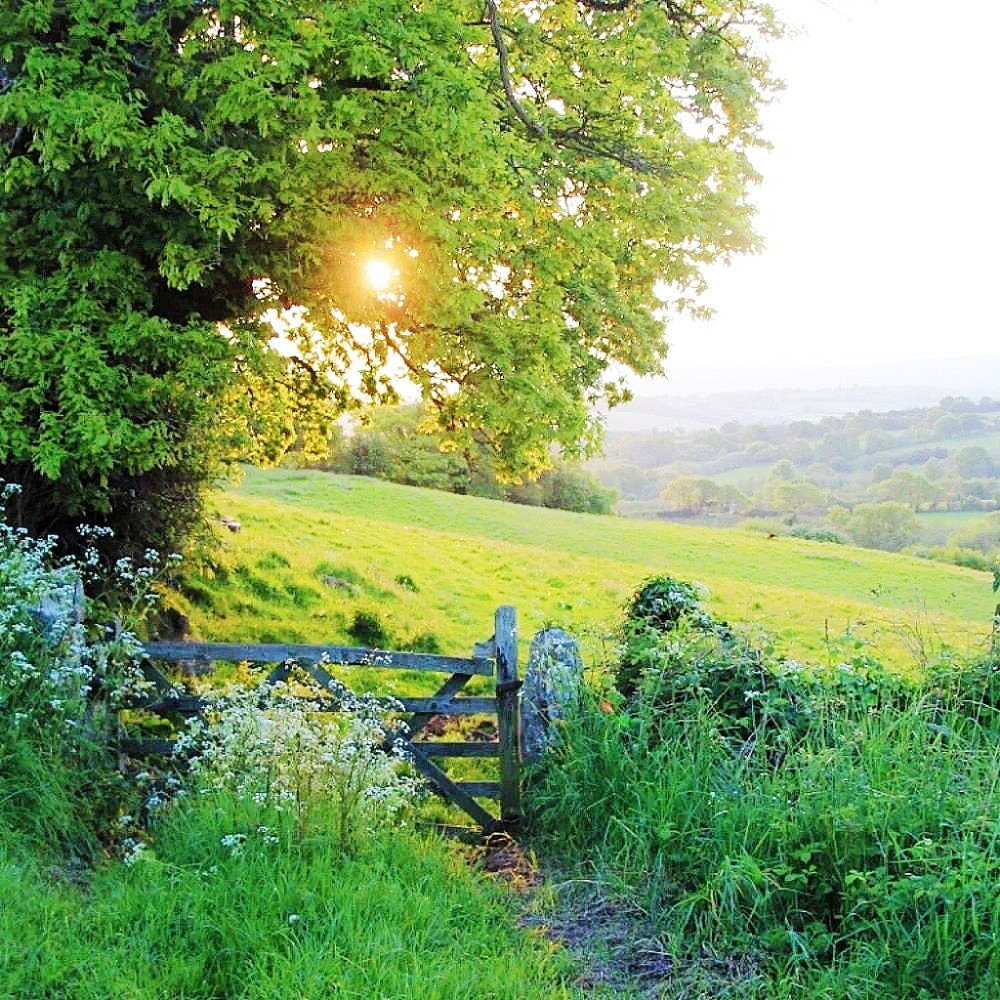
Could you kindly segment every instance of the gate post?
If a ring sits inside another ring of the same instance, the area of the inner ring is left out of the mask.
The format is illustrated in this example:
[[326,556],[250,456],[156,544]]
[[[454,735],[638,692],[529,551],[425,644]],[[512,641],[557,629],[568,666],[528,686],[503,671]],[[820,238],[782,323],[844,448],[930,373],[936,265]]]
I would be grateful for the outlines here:
[[500,824],[516,824],[520,817],[520,785],[519,690],[521,683],[518,678],[516,617],[514,607],[502,606],[496,610],[495,622],[496,693],[500,766]]

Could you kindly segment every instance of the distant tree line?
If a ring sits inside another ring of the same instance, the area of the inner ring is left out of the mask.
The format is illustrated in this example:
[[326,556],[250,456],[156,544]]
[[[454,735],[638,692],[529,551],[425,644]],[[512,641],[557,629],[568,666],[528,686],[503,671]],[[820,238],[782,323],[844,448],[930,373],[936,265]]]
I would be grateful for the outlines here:
[[597,514],[611,514],[616,501],[615,492],[601,485],[594,474],[583,469],[579,464],[557,459],[551,467],[535,478],[514,482],[507,481],[499,474],[490,450],[485,446],[460,451],[450,448],[445,438],[424,426],[424,410],[419,404],[376,408],[366,415],[365,422],[349,431],[339,430],[332,439],[330,456],[312,466],[335,472],[373,477],[407,485],[504,500],[515,503]]
[[[916,515],[933,511],[1000,512],[1000,402],[988,397],[975,402],[964,397],[946,397],[937,406],[879,413],[867,412],[771,426],[730,422],[709,430],[618,434],[609,437],[604,460],[589,465],[604,485],[620,493],[623,512],[674,517],[726,519],[771,519],[783,529],[816,537],[840,538],[861,545],[897,550],[912,544],[920,534]],[[979,554],[1000,551],[992,539],[996,527],[985,523],[950,541],[968,563],[979,564]]]
[[[744,508],[776,513],[829,506],[828,494],[853,502],[889,500],[907,504],[916,510],[937,509],[989,510],[1000,505],[1000,401],[985,397],[977,403],[962,397],[948,397],[935,406],[879,414],[868,412],[771,426],[730,422],[709,430],[609,434],[603,460],[589,464],[603,483],[627,500],[652,500],[669,491],[669,509],[676,513],[744,512]],[[697,479],[710,479],[716,488],[693,485]]]

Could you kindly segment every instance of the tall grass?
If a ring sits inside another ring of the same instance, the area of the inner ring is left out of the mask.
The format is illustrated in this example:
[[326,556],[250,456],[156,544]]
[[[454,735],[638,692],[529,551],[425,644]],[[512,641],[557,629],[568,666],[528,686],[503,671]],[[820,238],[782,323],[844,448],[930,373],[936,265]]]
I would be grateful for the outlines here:
[[390,1000],[519,997],[530,1000],[574,995],[564,983],[568,969],[554,949],[516,929],[510,902],[435,839],[404,835],[376,835],[353,857],[344,856],[335,837],[318,834],[299,842],[276,822],[277,841],[259,834],[233,846],[226,800],[211,796],[174,811],[157,826],[155,843],[128,868],[115,864],[97,869],[81,886],[0,857],[0,995],[8,998],[82,1000],[106,996],[134,1000],[289,1000],[345,998]]
[[746,716],[727,710],[705,659],[705,640],[689,636],[687,663],[670,663],[696,677],[681,696],[664,700],[662,679],[651,672],[633,698],[609,713],[609,701],[596,698],[565,726],[559,752],[530,786],[534,818],[545,848],[588,863],[641,902],[677,955],[692,959],[700,952],[756,955],[770,974],[769,997],[994,998],[1000,990],[1000,795],[1000,722],[995,668],[944,669],[932,680],[902,689],[895,681],[876,698],[877,678],[854,675],[823,687],[808,684],[794,716],[786,715],[768,738],[768,719],[760,714],[748,740],[739,729]]

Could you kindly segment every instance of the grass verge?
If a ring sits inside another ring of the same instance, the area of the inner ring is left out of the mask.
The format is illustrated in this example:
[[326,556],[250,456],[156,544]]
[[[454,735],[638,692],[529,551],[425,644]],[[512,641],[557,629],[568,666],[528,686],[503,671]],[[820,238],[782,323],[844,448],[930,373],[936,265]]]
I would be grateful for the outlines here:
[[728,683],[749,661],[724,663],[726,656],[746,656],[712,637],[686,635],[675,642],[663,674],[650,667],[631,700],[593,697],[563,729],[559,749],[535,777],[529,795],[540,848],[629,903],[653,929],[667,971],[652,995],[675,996],[697,980],[701,996],[739,995],[770,1000],[957,998],[988,1000],[1000,991],[1000,906],[995,889],[1000,880],[1000,693],[995,662],[960,667],[951,662],[909,686],[875,673],[849,672],[822,686],[811,679],[796,696],[790,683],[728,702]]

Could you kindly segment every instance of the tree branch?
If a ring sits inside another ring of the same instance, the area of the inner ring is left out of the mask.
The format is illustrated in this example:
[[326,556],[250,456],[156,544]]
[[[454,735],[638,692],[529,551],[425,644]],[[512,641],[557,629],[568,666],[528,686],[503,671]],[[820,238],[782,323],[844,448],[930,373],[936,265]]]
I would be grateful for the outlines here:
[[12,137],[8,144],[8,153],[13,154],[16,150],[24,131],[24,125],[18,125],[14,128]]
[[552,133],[551,139],[581,153],[607,158],[638,172],[665,176],[669,174],[668,168],[645,158],[622,144],[604,140],[598,137],[587,134],[580,130],[566,130]]
[[400,81],[391,80],[375,77],[344,77],[329,81],[338,88],[344,90],[360,90],[374,92],[384,92],[399,91],[403,89]]
[[[587,134],[583,129],[548,131],[545,126],[533,118],[518,99],[511,75],[509,54],[496,0],[486,0],[486,17],[499,60],[501,81],[506,101],[517,118],[533,137],[541,139],[547,138],[583,154],[607,158],[638,172],[665,175],[666,168],[658,165],[622,145]],[[608,11],[623,10],[637,0],[579,0],[585,5]]]
[[[680,30],[683,37],[688,37],[683,30],[684,26],[691,26],[705,34],[713,35],[730,46],[734,51],[738,51],[737,47],[727,35],[724,29],[730,26],[729,22],[719,25],[708,24],[677,0],[660,0],[659,4],[668,21]],[[622,13],[642,0],[577,0],[584,8],[604,13]]]
[[504,37],[496,0],[486,0],[486,15],[490,28],[492,37],[498,54],[502,85],[507,102],[516,116],[530,133],[537,138],[543,138],[547,135],[545,128],[527,113],[515,94],[510,72],[509,55]]

